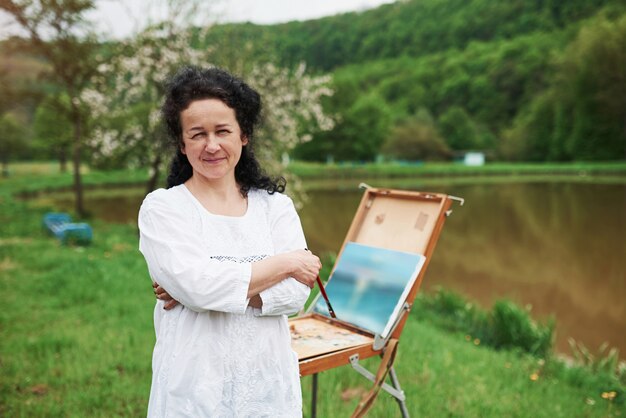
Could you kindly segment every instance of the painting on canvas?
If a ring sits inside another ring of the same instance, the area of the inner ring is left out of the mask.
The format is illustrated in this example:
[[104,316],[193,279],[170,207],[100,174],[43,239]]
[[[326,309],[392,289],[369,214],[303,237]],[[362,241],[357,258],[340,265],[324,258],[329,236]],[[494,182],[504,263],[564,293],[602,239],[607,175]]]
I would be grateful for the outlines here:
[[[386,338],[388,333],[423,265],[425,260],[423,255],[380,248],[350,242],[347,243],[325,288],[332,306],[338,318]],[[324,300],[319,297],[315,303],[313,311],[330,317]]]

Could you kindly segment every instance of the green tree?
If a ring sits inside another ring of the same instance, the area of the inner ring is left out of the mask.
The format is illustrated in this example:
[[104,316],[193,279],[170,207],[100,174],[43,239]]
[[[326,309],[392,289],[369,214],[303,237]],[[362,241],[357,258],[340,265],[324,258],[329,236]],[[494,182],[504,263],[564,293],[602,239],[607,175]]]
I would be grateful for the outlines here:
[[370,94],[359,98],[352,106],[343,113],[334,130],[327,135],[325,139],[331,142],[330,150],[332,157],[338,160],[357,161],[372,161],[377,156],[384,141],[392,120],[391,111],[385,101],[375,94]]
[[432,117],[425,109],[421,109],[416,115],[400,123],[392,129],[382,148],[382,152],[387,156],[402,160],[445,160],[451,158],[452,154],[450,149],[445,142],[439,133]]
[[33,123],[34,135],[33,142],[34,146],[42,150],[56,158],[58,158],[61,172],[67,172],[67,162],[72,143],[72,122],[66,117],[69,113],[69,100],[67,97],[61,98],[54,98],[48,97],[42,101],[36,109]]
[[500,149],[503,156],[515,159],[521,158],[535,161],[556,160],[609,160],[626,158],[626,14],[614,22],[600,17],[583,28],[554,64],[554,74],[549,88],[537,96],[519,112]]
[[2,175],[7,178],[9,174],[8,168],[9,160],[21,152],[26,147],[25,138],[25,130],[22,123],[19,122],[17,118],[10,113],[6,113],[0,117],[0,155],[2,167]]
[[10,64],[9,54],[3,50],[7,49],[4,44],[0,50],[0,59],[1,57],[0,66],[0,115],[2,115],[12,107],[18,95],[13,83],[12,82],[9,68]]
[[566,50],[558,67],[558,77],[556,85],[556,94],[560,103],[569,104],[573,126],[568,146],[571,153],[578,158],[589,159],[626,159],[626,14],[617,20],[599,19],[589,25],[582,28],[577,37]]
[[439,117],[438,124],[439,130],[449,147],[454,150],[469,150],[482,148],[479,139],[478,130],[475,123],[463,108],[459,106],[451,106],[446,112]]
[[552,161],[564,161],[570,159],[570,155],[568,153],[566,148],[568,136],[571,131],[571,127],[566,106],[561,103],[555,103],[551,113],[553,117],[553,126],[551,134],[549,137],[550,141],[548,152],[548,159]]
[[[499,151],[502,158],[512,160],[546,161],[552,155],[557,155],[556,149],[560,144],[553,144],[555,114],[554,110],[555,106],[554,96],[550,92],[546,92],[535,99],[529,106],[522,110],[514,122],[512,127],[505,132],[503,141],[499,147]],[[550,151],[553,146],[554,151]]]
[[72,157],[76,212],[80,216],[84,215],[83,188],[80,170],[88,116],[81,98],[81,92],[89,83],[92,76],[97,73],[98,63],[96,59],[96,53],[99,47],[97,40],[86,21],[85,14],[95,6],[92,0],[1,0],[0,9],[8,13],[13,19],[27,34],[31,51],[45,58],[51,69],[44,75],[56,91],[56,97],[68,96],[69,102],[67,117],[72,122]]

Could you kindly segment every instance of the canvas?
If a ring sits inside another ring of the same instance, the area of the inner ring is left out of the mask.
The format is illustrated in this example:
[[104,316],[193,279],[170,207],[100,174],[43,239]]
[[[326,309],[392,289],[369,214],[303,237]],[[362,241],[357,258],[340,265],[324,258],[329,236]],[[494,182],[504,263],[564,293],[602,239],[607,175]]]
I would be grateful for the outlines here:
[[[384,337],[390,332],[395,318],[400,311],[405,300],[425,261],[425,256],[418,254],[398,251],[348,242],[345,247],[325,288],[338,319],[345,321]],[[314,304],[314,312],[330,317],[325,301],[319,297]]]

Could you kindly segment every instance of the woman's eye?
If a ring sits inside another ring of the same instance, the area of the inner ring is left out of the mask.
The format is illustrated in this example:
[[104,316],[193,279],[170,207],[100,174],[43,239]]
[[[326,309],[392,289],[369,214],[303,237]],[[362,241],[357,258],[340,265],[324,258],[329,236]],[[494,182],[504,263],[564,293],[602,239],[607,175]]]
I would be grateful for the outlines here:
[[231,132],[225,129],[221,129],[223,130],[219,130],[218,129],[217,134],[222,135],[226,135],[230,133]]
[[204,137],[205,133],[198,133],[194,135],[190,138],[195,139],[200,139]]

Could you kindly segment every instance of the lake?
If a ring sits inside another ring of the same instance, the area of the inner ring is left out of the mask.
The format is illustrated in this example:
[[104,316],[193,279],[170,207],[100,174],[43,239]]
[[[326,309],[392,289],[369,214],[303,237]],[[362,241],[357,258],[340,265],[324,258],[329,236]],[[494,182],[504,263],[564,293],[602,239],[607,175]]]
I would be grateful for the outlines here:
[[[396,187],[449,194],[465,198],[466,202],[462,208],[455,202],[452,215],[447,220],[422,285],[422,290],[429,291],[439,286],[461,293],[488,308],[495,300],[506,298],[525,306],[530,306],[534,317],[541,321],[553,315],[557,321],[557,350],[569,354],[567,337],[573,337],[595,352],[604,341],[618,348],[623,359],[626,351],[626,184],[605,184],[586,181],[491,181],[483,179],[473,183],[439,182],[426,184],[409,180],[394,182],[379,179],[371,185],[379,187]],[[300,212],[309,247],[316,253],[338,252],[363,193],[349,182],[338,187],[327,183],[308,192],[309,199]],[[136,223],[137,211],[143,197],[143,188],[129,188],[121,190],[95,190],[86,192],[86,205],[94,216],[112,222]],[[58,193],[38,197],[40,203],[53,205],[61,210],[72,211],[72,194]]]

